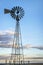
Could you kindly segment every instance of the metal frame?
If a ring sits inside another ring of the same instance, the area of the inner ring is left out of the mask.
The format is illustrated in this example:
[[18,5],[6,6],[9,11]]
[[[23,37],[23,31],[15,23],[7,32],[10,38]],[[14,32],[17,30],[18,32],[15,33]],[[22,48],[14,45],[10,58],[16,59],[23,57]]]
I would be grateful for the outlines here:
[[[22,59],[22,62],[24,60],[24,55],[23,55],[22,36],[21,36],[20,22],[19,22],[21,18],[23,18],[24,15],[24,11],[22,7],[17,6],[12,8],[12,10],[6,9],[4,10],[5,11],[5,15],[6,13],[10,13],[12,17],[13,18],[16,19],[16,28],[15,28],[15,31],[16,33],[14,34],[14,40],[13,40],[12,53],[11,54],[10,60],[13,60],[13,63],[16,63],[16,61],[19,61],[19,65],[21,61],[21,58],[20,58],[22,54],[23,59]],[[14,44],[15,44],[15,48],[14,48]],[[13,57],[13,55],[15,56]],[[11,61],[10,62],[11,63]],[[17,60],[16,59],[17,59]]]

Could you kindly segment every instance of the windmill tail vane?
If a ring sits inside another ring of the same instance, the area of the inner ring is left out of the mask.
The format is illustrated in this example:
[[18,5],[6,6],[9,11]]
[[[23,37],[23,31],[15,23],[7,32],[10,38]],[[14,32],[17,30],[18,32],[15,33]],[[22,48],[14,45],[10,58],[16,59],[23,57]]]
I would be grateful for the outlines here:
[[4,9],[4,13],[6,14],[11,12],[10,11],[9,9]]

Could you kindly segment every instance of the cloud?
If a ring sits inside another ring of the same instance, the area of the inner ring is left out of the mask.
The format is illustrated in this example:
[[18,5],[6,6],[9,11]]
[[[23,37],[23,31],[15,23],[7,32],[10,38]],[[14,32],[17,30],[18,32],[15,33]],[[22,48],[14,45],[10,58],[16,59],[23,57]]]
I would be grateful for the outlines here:
[[5,60],[10,58],[10,55],[0,55],[0,60],[4,60],[5,58]]
[[[12,45],[15,49],[15,46],[17,48],[18,47],[19,49],[19,46],[14,44],[15,45],[13,45],[13,41],[12,41],[7,44],[5,44],[6,42],[2,44],[3,43],[0,43],[0,47],[5,48],[12,48]],[[30,44],[26,44],[21,47],[24,49],[35,48],[41,50],[43,50],[43,46],[35,46],[34,44],[34,46]]]
[[[8,59],[6,60],[10,59],[11,55],[0,55],[0,60],[3,60],[6,59],[4,60]],[[40,57],[31,57],[27,56],[29,57],[24,56],[24,59],[35,59],[33,60],[38,59],[42,59],[43,61],[43,57],[38,56]],[[14,58],[14,55],[13,56]]]
[[26,44],[22,47],[27,48],[31,48],[33,46],[30,44]]
[[5,48],[11,48],[13,46],[10,44],[0,44],[0,47]]
[[14,35],[16,33],[14,31],[10,30],[6,30],[5,32],[9,35]]
[[34,46],[36,45],[26,44],[25,43],[24,48],[30,49],[28,48],[35,48],[41,50],[43,50],[43,46],[38,45]]
[[7,31],[0,31],[0,43],[6,43],[10,42],[13,38],[11,37],[14,35],[14,31],[10,30],[5,30]]
[[[7,48],[11,48],[13,46],[12,43],[13,45],[14,34],[17,34],[13,32],[15,31],[9,30],[5,30],[7,31],[0,31],[0,47],[2,47],[3,49],[3,47]],[[19,46],[14,44],[14,47],[19,47]]]
[[31,48],[37,48],[35,49],[43,50],[43,46],[34,46]]
[[11,39],[9,35],[5,34],[6,35],[0,35],[0,41],[9,41]]
[[5,48],[13,48],[11,47],[16,48],[22,48],[20,47],[16,44],[13,45],[13,42],[12,42],[8,44],[3,43],[2,45],[0,42],[0,47]]
[[[12,46],[12,44],[11,44],[13,41],[12,42],[13,38],[12,36],[16,33],[14,31],[10,30],[6,30],[4,31],[0,31],[0,47],[11,48]],[[24,47],[22,48],[34,48],[38,49],[43,50],[43,46],[35,46],[34,44],[34,46],[30,44],[26,44],[22,46]],[[18,47],[16,46],[18,45],[14,46],[14,47]],[[5,46],[5,44],[6,44],[6,45]],[[9,45],[8,46],[8,44],[9,44]]]
[[6,34],[10,35],[14,35],[14,31],[10,30],[3,30],[5,31],[0,31],[0,35],[6,35]]

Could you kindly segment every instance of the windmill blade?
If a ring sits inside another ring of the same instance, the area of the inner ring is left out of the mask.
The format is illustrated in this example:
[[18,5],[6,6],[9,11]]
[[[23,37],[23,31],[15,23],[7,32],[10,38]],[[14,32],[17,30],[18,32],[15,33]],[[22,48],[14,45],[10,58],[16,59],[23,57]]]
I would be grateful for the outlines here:
[[12,12],[8,9],[4,9],[4,13],[6,14]]

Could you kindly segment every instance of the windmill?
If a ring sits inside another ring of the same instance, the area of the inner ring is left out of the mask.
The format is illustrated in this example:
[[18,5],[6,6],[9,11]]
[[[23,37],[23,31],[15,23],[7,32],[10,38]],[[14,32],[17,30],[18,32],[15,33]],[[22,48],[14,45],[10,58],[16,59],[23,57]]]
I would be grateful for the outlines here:
[[[20,65],[21,59],[23,62],[24,58],[23,52],[22,39],[20,26],[20,19],[23,18],[24,14],[24,11],[22,7],[16,6],[17,7],[13,7],[10,11],[9,9],[4,9],[4,13],[6,14],[10,13],[11,17],[15,19],[16,21],[16,25],[14,37],[12,49],[12,51],[11,55],[10,60],[14,62],[12,63],[17,63],[17,61]],[[14,49],[14,47],[15,47],[15,48]],[[11,63],[11,62],[10,61],[10,63]]]

